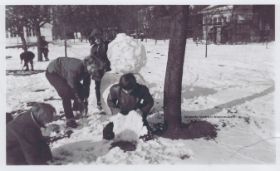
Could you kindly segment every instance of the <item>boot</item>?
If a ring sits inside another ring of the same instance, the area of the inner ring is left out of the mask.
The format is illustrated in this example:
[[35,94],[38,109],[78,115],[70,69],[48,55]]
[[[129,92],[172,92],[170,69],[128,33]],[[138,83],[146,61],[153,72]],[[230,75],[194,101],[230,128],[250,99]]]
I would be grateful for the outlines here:
[[78,126],[78,125],[74,119],[70,119],[66,121],[66,127],[75,128],[79,127]]
[[101,102],[97,102],[97,108],[100,112],[101,111],[103,110]]
[[103,130],[103,139],[107,140],[111,140],[114,139],[115,135],[113,131],[114,124],[112,123],[114,122],[111,122],[107,124]]

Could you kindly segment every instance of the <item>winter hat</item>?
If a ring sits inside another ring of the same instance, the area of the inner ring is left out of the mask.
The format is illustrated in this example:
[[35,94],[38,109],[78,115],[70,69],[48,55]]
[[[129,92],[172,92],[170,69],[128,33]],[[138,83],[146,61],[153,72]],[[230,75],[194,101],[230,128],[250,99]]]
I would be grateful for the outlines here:
[[56,115],[56,111],[55,109],[52,105],[44,103],[35,103],[32,107],[30,111],[35,120],[39,125],[41,127],[45,127],[46,124],[52,122],[54,118],[55,113]]

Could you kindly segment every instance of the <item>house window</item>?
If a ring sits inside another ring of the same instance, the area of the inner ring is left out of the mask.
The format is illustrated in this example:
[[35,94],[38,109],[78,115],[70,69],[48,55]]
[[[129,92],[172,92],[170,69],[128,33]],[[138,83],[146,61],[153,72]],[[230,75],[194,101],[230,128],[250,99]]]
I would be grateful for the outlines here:
[[217,19],[216,16],[213,20],[214,22],[212,23],[217,24]]
[[223,17],[219,17],[218,19],[218,23],[221,24],[223,21]]
[[227,16],[226,18],[226,22],[230,22],[230,16]]
[[207,23],[208,24],[212,24],[213,23],[211,18],[208,18]]
[[207,18],[203,18],[203,24],[206,24]]
[[27,37],[30,37],[31,35],[31,30],[32,29],[28,28],[26,30]]

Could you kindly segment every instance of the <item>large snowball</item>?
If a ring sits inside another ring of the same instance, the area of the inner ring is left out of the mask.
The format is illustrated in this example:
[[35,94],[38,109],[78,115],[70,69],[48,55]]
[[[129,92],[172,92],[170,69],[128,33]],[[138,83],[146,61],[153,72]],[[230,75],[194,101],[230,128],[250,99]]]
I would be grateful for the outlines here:
[[124,115],[119,113],[115,115],[110,118],[110,121],[114,123],[114,127],[113,130],[115,134],[115,141],[123,141],[136,142],[138,141],[140,136],[146,135],[148,132],[147,128],[143,125],[143,122],[141,114],[140,114],[135,111],[131,111],[126,115]]
[[133,73],[139,73],[139,72],[144,65],[145,67],[146,61],[146,53],[145,48],[141,43],[129,36],[128,37],[125,33],[121,33],[116,36],[116,38],[108,45],[108,49],[107,53],[108,57],[111,62],[111,67],[113,72],[124,73],[132,72]]

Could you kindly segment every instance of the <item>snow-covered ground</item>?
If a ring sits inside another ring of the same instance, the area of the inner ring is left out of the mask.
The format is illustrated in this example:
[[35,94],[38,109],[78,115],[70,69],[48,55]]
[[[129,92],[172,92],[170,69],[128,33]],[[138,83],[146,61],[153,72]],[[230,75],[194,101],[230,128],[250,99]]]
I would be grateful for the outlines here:
[[[219,164],[230,163],[275,163],[276,151],[274,135],[274,112],[273,108],[274,80],[273,66],[274,60],[274,43],[270,43],[268,48],[262,44],[232,45],[208,45],[208,58],[204,57],[205,45],[198,45],[188,40],[186,48],[186,54],[184,68],[182,96],[182,118],[186,123],[191,119],[200,117],[214,125],[218,125],[217,138],[209,140],[204,138],[181,140],[173,140],[160,137],[146,142],[140,140],[135,151],[124,152],[118,147],[110,149],[111,142],[102,140],[102,129],[109,119],[105,116],[97,114],[96,103],[94,88],[94,83],[91,84],[91,94],[89,100],[89,118],[78,121],[82,126],[75,130],[71,137],[56,141],[50,146],[56,160],[55,164],[158,164],[215,163]],[[21,109],[28,109],[27,103],[36,101],[49,103],[56,107],[58,113],[63,110],[60,99],[53,87],[48,83],[43,72],[26,76],[14,74],[7,72],[7,105],[7,112],[15,111]],[[163,87],[168,50],[168,41],[158,41],[156,45],[152,39],[142,42],[146,49],[147,63],[140,71],[156,102],[153,110],[153,114],[149,119],[152,123],[162,120]],[[18,70],[22,68],[19,58],[20,49],[6,49],[6,56],[12,56],[6,59],[6,70]],[[77,42],[71,44],[68,50],[68,56],[82,58],[90,53],[90,44]],[[60,56],[64,56],[64,48],[62,44],[54,43],[49,46],[50,51],[49,58],[53,59]],[[113,73],[107,73],[104,78],[103,89],[117,81],[120,75]],[[49,62],[38,62],[35,59],[34,70],[44,70]],[[60,120],[56,123],[64,125],[64,121]],[[31,49],[36,55],[36,49]]]

